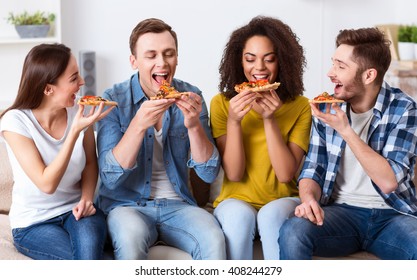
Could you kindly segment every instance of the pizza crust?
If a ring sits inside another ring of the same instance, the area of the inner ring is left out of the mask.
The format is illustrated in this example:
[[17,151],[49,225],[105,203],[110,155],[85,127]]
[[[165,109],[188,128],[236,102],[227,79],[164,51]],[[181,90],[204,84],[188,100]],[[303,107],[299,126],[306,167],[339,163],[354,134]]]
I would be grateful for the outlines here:
[[345,101],[343,100],[334,98],[334,97],[327,92],[322,92],[322,93],[314,98],[309,100],[310,103],[344,103]]
[[312,99],[308,101],[311,103],[343,103],[346,101],[338,99],[328,100],[312,100]]
[[150,97],[151,100],[169,99],[175,99],[179,98],[184,95],[185,96],[189,96],[189,92],[177,92],[175,93],[171,93],[167,95],[163,96],[164,95],[158,95]]
[[252,92],[262,92],[272,90],[276,90],[280,85],[280,83],[279,82],[275,82],[275,83],[263,85],[264,86],[254,86],[256,87],[246,86],[236,85],[235,87],[235,91],[239,93],[245,90],[249,90]]
[[118,106],[118,103],[115,101],[111,101],[99,96],[90,96],[86,97],[80,97],[82,98],[78,100],[78,104],[82,105],[99,106],[103,101],[105,106]]

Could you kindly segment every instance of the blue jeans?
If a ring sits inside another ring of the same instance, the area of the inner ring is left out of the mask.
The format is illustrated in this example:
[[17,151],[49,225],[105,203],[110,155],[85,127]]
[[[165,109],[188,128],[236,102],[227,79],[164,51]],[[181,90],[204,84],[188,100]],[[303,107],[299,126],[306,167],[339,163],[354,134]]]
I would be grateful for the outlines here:
[[318,226],[303,218],[294,217],[288,220],[281,228],[279,243],[281,250],[280,259],[294,259],[299,260],[310,259],[314,256],[327,257],[336,257],[345,256],[361,250],[370,252],[382,259],[396,260],[405,259],[417,259],[417,218],[415,217],[401,214],[391,209],[370,209],[338,204],[323,207],[324,213],[324,225]]
[[124,207],[120,206],[113,209],[108,215],[107,220],[109,232],[114,250],[115,259],[146,259],[150,247],[158,241],[161,241],[170,246],[178,248],[189,253],[193,259],[200,259],[206,260],[210,259],[219,260],[225,259],[225,244],[223,234],[215,218],[210,213],[203,209],[189,204],[185,201],[162,199],[149,200],[145,205],[139,205],[135,207]]
[[226,239],[226,250],[228,259],[239,260],[246,260],[253,259],[253,241],[259,234],[262,245],[264,259],[270,260],[275,259],[279,259],[279,251],[278,240],[280,227],[289,217],[293,216],[294,210],[299,203],[299,198],[293,197],[287,197],[272,201],[265,205],[258,211],[250,204],[241,200],[235,199],[228,199],[221,202],[214,210],[214,214],[220,223]]
[[14,241],[14,245],[19,252],[31,258],[41,260],[93,260],[102,258],[104,246],[106,240],[107,232],[105,217],[102,211],[96,207],[96,214],[91,216],[85,217],[77,221],[74,217],[71,211],[68,212],[44,222],[38,223],[25,228],[16,228],[12,230]]

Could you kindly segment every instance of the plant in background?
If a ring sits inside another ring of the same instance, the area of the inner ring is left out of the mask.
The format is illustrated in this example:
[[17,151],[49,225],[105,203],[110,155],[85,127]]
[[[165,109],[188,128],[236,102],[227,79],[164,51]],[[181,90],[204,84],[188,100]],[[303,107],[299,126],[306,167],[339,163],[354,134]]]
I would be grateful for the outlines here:
[[402,60],[414,60],[415,58],[414,44],[412,41],[413,33],[414,31],[417,27],[412,25],[400,25],[398,31],[398,53],[401,61]]
[[38,11],[34,13],[29,13],[26,11],[14,14],[10,11],[7,21],[15,26],[16,31],[21,38],[42,38],[46,37],[55,19],[55,14]]
[[409,25],[401,25],[398,30],[398,42],[412,42],[411,39],[411,38],[413,27]]
[[411,40],[410,41],[414,43],[417,43],[417,27],[416,25],[412,25],[414,26],[411,26],[411,38],[410,38]]
[[10,12],[8,17],[7,18],[7,22],[14,25],[49,25],[54,22],[55,18],[55,14],[53,13],[47,13],[39,11],[35,12],[36,13],[31,14],[26,11],[25,11],[21,13],[14,14]]

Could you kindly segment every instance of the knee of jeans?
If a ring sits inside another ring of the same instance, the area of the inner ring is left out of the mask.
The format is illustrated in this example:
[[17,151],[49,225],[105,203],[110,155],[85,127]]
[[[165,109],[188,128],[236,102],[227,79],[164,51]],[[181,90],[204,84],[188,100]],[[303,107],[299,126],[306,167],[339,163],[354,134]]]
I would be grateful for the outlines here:
[[279,240],[278,240],[280,244],[288,243],[295,242],[292,240],[297,239],[296,236],[299,231],[295,225],[295,222],[296,218],[293,218],[286,220],[283,224],[280,229],[279,236]]
[[218,259],[216,260],[225,259],[226,257],[226,249],[225,238],[223,232],[219,229],[220,230],[213,231],[211,232],[210,237],[210,238],[204,241],[205,245],[201,244],[202,248],[201,252],[203,260],[204,259]]
[[270,202],[262,207],[258,212],[258,220],[264,221],[268,223],[271,221],[281,220],[280,224],[290,217],[294,216],[294,211],[296,207],[299,203],[299,200],[294,198],[281,198],[283,199],[278,199]]
[[223,202],[224,204],[220,207],[215,209],[214,214],[224,230],[226,229],[233,230],[247,230],[252,228],[255,229],[256,225],[256,221],[257,211],[249,204],[245,202],[237,200],[228,200]]

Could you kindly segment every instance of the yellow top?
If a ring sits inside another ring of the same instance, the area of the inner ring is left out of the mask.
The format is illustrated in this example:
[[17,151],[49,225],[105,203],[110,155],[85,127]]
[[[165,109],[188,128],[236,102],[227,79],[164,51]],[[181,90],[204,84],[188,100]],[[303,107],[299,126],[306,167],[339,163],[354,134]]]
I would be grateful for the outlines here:
[[[229,198],[236,198],[247,202],[258,209],[269,202],[279,198],[291,196],[298,196],[298,190],[296,186],[296,177],[290,183],[282,183],[278,181],[269,158],[266,139],[262,117],[252,109],[243,119],[241,123],[246,160],[246,166],[243,178],[240,182],[232,182],[225,176],[220,194],[216,199],[214,203],[214,208],[222,201]],[[303,96],[299,96],[294,100],[282,105],[280,109],[275,112],[275,117],[278,123],[280,130],[285,141],[295,143],[302,149],[307,152],[309,143],[311,124],[311,111],[307,97]],[[211,99],[210,112],[210,119],[213,137],[217,138],[223,135],[227,134],[227,120],[228,116],[229,102],[223,94],[218,94]]]

